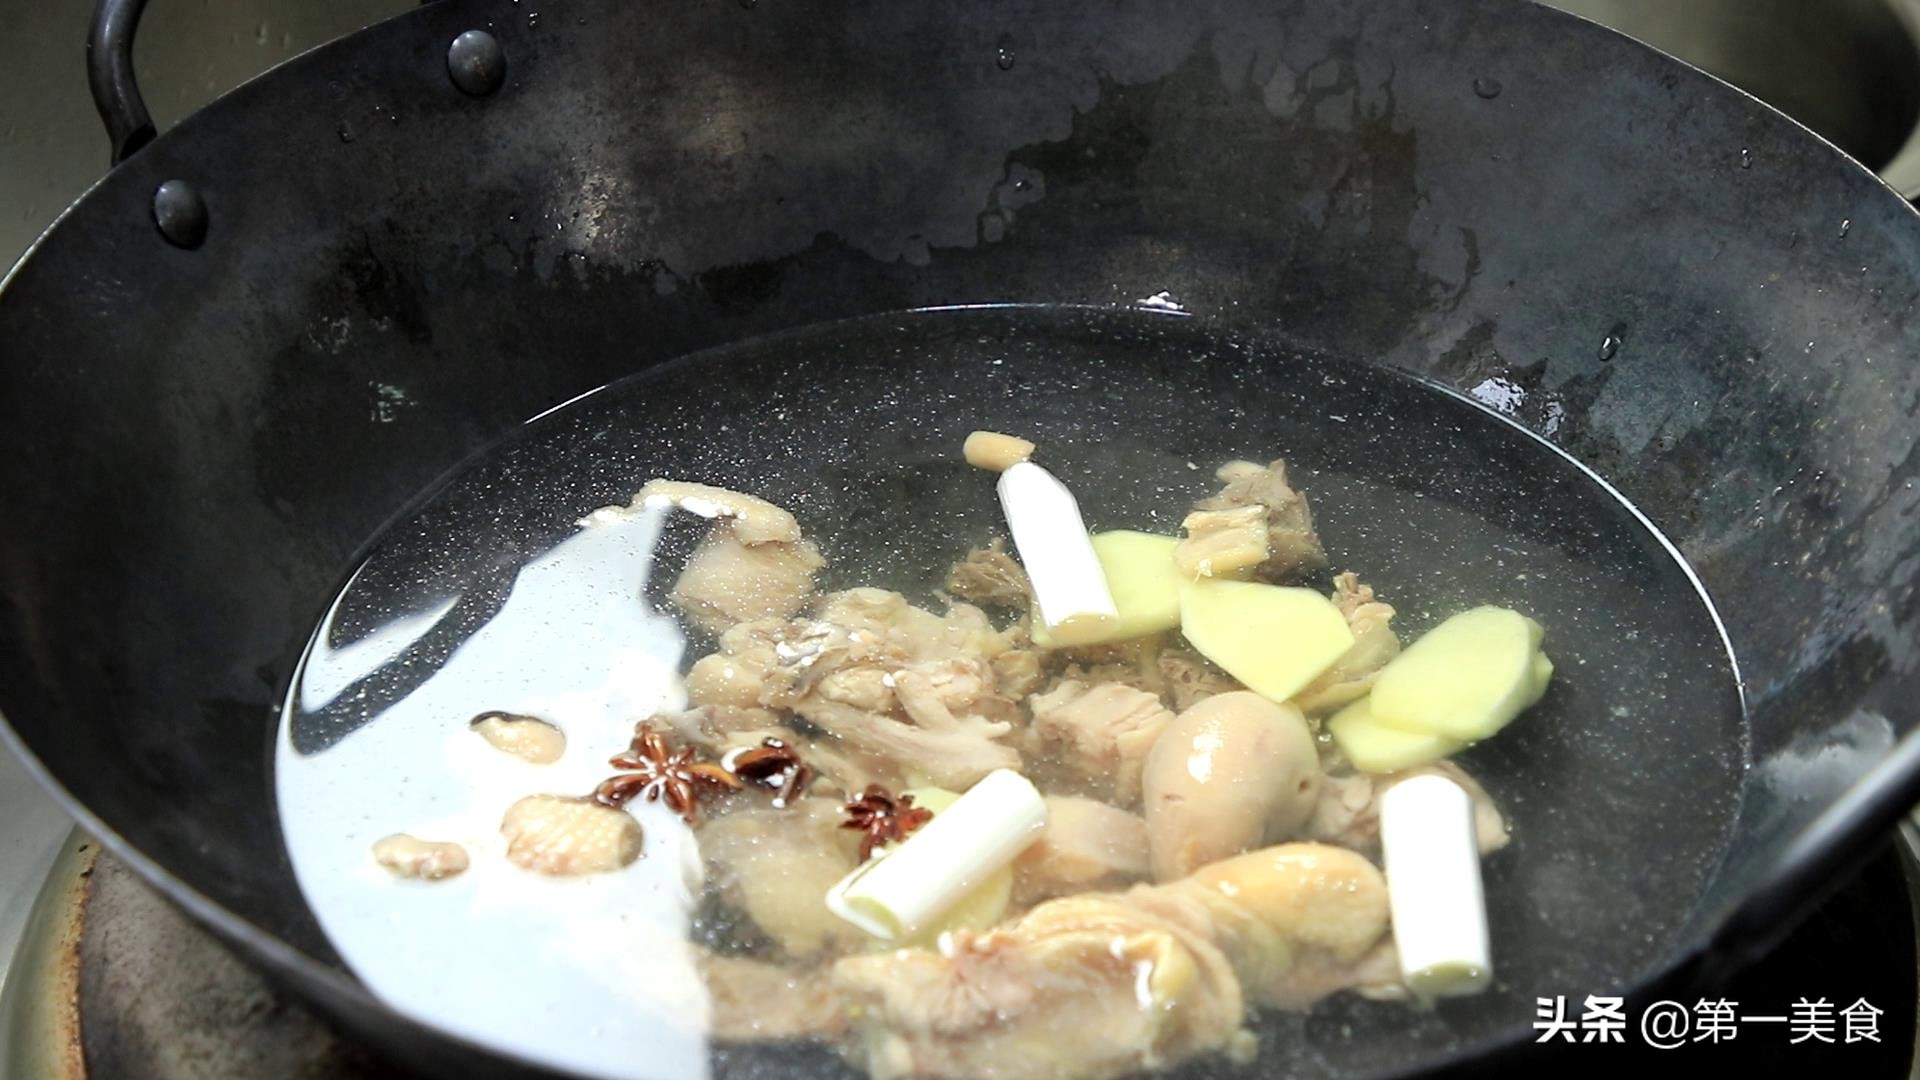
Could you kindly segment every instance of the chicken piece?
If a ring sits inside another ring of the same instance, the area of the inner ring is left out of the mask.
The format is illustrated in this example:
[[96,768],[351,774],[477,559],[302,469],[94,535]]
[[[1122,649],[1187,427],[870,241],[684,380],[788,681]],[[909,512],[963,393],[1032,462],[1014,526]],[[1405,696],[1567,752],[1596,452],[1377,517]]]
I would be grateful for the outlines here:
[[1067,679],[1048,692],[1029,699],[1033,714],[1032,730],[1043,749],[1043,757],[1068,774],[1087,793],[1122,806],[1132,805],[1140,798],[1142,770],[1149,750],[1174,718],[1155,694],[1117,683],[1086,684]]
[[939,683],[950,707],[964,709],[975,703],[998,718],[1018,715],[1012,699],[997,700],[992,661],[1013,650],[1021,638],[1019,630],[995,631],[983,612],[967,604],[954,604],[944,617],[910,605],[897,593],[872,589],[856,589],[828,596],[817,619],[791,624],[771,635],[774,663],[764,677],[760,700],[771,707],[788,707],[815,691],[839,702],[880,712],[897,705],[893,675],[904,668],[917,668]]
[[1360,582],[1356,573],[1350,571],[1337,574],[1334,580],[1335,588],[1329,598],[1350,624],[1354,623],[1365,610],[1371,607],[1388,607],[1387,619],[1391,617],[1392,609],[1376,599],[1373,588]]
[[1014,897],[1022,906],[1073,893],[1114,889],[1149,876],[1149,848],[1146,824],[1141,817],[1105,803],[1076,796],[1047,795],[1047,824],[1038,838],[1015,859]]
[[944,950],[906,949],[842,958],[832,968],[832,981],[848,998],[855,1031],[847,1053],[875,1077],[1055,1077],[1106,1080],[1221,1051],[1247,1062],[1257,1047],[1242,1026],[1247,1002],[1299,1009],[1343,988],[1389,998],[1398,993],[1384,877],[1364,856],[1326,844],[1282,844],[1211,865],[1176,883],[1137,887],[1121,895],[1081,894],[1045,902],[1005,927],[982,933],[956,932]]
[[1336,576],[1334,590],[1330,598],[1346,619],[1355,641],[1333,666],[1293,697],[1292,703],[1311,716],[1329,713],[1363,696],[1369,691],[1379,671],[1400,652],[1401,643],[1389,625],[1396,609],[1375,599],[1373,588],[1359,582],[1356,574],[1347,572]]
[[958,718],[946,730],[934,730],[828,699],[810,697],[795,705],[796,714],[859,750],[889,759],[908,775],[940,787],[962,792],[992,771],[1002,768],[1019,770],[1022,760],[1017,749],[999,740],[1012,729],[1009,723],[985,721],[976,717]]
[[657,712],[648,717],[645,722],[665,730],[675,742],[688,743],[710,750],[725,740],[727,732],[709,720],[714,708],[706,706],[697,706],[689,709]]
[[894,673],[899,668],[891,669],[875,666],[851,666],[829,672],[819,679],[816,688],[819,696],[837,702],[873,712],[886,712],[901,704]]
[[977,605],[1025,610],[1032,606],[1032,587],[1024,569],[1007,553],[1004,539],[995,538],[986,548],[971,549],[963,560],[953,566],[946,580],[946,591],[956,597]]
[[1359,850],[1377,850],[1379,846],[1376,775],[1360,773],[1330,773],[1323,778],[1321,796],[1307,822],[1305,833],[1309,839],[1337,844]]
[[743,957],[706,954],[697,962],[712,1001],[711,1036],[716,1042],[749,1042],[806,1038],[831,1039],[845,1033],[847,1014],[828,982],[817,971],[791,968]]
[[684,710],[656,713],[650,719],[673,731],[684,741],[710,748],[721,747],[729,743],[729,737],[735,733],[749,734],[763,732],[780,726],[779,718],[773,711],[755,706],[717,704],[698,706]]
[[642,855],[643,830],[630,813],[587,798],[538,794],[521,798],[507,808],[498,829],[506,843],[506,859],[522,869],[557,877],[581,876],[615,872],[635,862]]
[[1287,484],[1285,462],[1277,459],[1264,467],[1245,461],[1228,462],[1215,473],[1225,486],[1218,494],[1193,504],[1196,511],[1223,511],[1258,505],[1266,508],[1267,532],[1267,558],[1253,573],[1260,580],[1281,581],[1325,567],[1325,554],[1313,526],[1306,497]]
[[[793,749],[813,774],[807,790],[822,793],[836,791],[848,797],[875,783],[894,791],[903,785],[904,776],[890,760],[864,754],[832,741],[809,738],[779,724],[775,713],[760,708],[744,709],[728,706],[704,706],[680,712],[656,714],[653,719],[672,730],[681,741],[704,749],[709,760],[725,760],[730,753],[758,748],[768,739],[777,739]],[[733,803],[724,801],[714,809],[724,814]]]
[[727,733],[744,733],[757,735],[780,726],[778,715],[771,710],[758,707],[744,707],[717,705],[706,708],[707,726],[716,731]]
[[1270,554],[1266,507],[1257,505],[1220,510],[1201,510],[1188,514],[1181,524],[1187,535],[1173,550],[1174,563],[1188,578],[1229,577],[1263,564]]
[[828,890],[857,865],[855,836],[842,828],[841,804],[831,799],[804,798],[785,810],[753,805],[706,821],[698,831],[699,848],[708,865],[708,877],[726,902],[744,912],[791,957],[802,958],[849,949],[865,942],[864,934],[829,911],[824,900]]
[[944,787],[964,789],[995,768],[1019,768],[1019,752],[1004,741],[1022,715],[1018,698],[1037,677],[1037,660],[1023,660],[1024,628],[995,630],[981,609],[955,603],[944,616],[912,606],[897,593],[876,589],[854,589],[824,597],[815,619],[758,620],[736,625],[720,637],[720,651],[697,661],[687,679],[689,698],[701,705],[790,711],[839,739],[851,757],[887,758],[899,771]]
[[769,674],[779,662],[776,647],[788,624],[772,619],[741,623],[722,633],[719,639],[719,650],[696,661],[684,679],[689,702],[697,706],[730,706],[746,708],[762,707],[762,698]]
[[[731,523],[740,542],[749,545],[772,543],[798,544],[802,539],[801,529],[791,513],[763,499],[728,489],[704,484],[654,479],[643,486],[625,510],[631,512],[644,508],[671,506],[711,519],[722,519]],[[595,513],[620,513],[622,508],[606,508]]]
[[802,607],[813,592],[815,573],[824,566],[824,560],[810,540],[749,543],[741,538],[742,525],[725,521],[715,524],[687,561],[669,597],[696,625],[716,634],[744,620],[790,617]]
[[778,740],[793,748],[803,763],[814,771],[807,790],[822,794],[833,794],[842,803],[875,784],[894,791],[906,786],[906,776],[895,761],[875,754],[865,753],[834,740],[806,738],[783,726],[735,733],[715,752],[721,755],[760,746],[769,738]]
[[1165,689],[1164,696],[1176,713],[1183,712],[1206,698],[1245,689],[1238,681],[1195,652],[1182,649],[1162,652],[1157,659]]
[[783,618],[797,612],[811,594],[814,574],[825,564],[817,548],[804,538],[793,514],[758,497],[710,485],[655,479],[643,486],[626,507],[610,506],[597,509],[579,522],[584,526],[603,524],[672,505],[716,522],[686,564],[672,591],[672,600],[698,625],[716,634],[743,620],[772,616]]
[[[960,743],[1001,739],[1021,716],[1017,699],[1002,692],[995,662],[1015,650],[1021,631],[996,631],[979,608],[955,603],[943,617],[910,605],[898,593],[858,588],[828,598],[816,623],[844,637],[844,645],[831,644],[810,663],[816,678],[811,688],[802,680],[784,694],[788,706],[810,721],[878,752],[893,754],[918,743],[922,752],[988,761],[992,767],[1018,767],[1018,755],[1009,746],[991,745],[968,749]],[[850,706],[870,714],[872,723],[853,723],[843,710],[821,707],[826,704]],[[920,769],[929,763],[918,756],[901,759],[901,764]],[[950,770],[932,780],[953,787]],[[958,782],[968,785],[984,771]],[[906,730],[888,733],[887,724]],[[1006,669],[1017,680],[1017,667]]]
[[1321,795],[1304,829],[1306,836],[1362,851],[1374,851],[1379,849],[1379,798],[1389,786],[1400,780],[1424,774],[1440,775],[1459,784],[1468,794],[1472,804],[1477,845],[1483,857],[1506,846],[1510,839],[1504,816],[1485,789],[1458,765],[1446,760],[1397,773],[1374,775],[1357,773],[1327,776],[1322,786]]
[[[910,719],[920,728],[935,731],[953,730],[959,723],[948,703],[957,693],[963,701],[977,699],[984,691],[978,673],[961,664],[952,664],[932,670],[923,667],[903,667],[892,674],[894,695]],[[955,689],[957,683],[963,685],[965,689]]]
[[1342,989],[1361,989],[1370,996],[1392,997],[1399,993],[1399,975],[1392,951],[1386,879],[1366,857],[1344,848],[1312,843],[1287,843],[1210,864],[1177,883],[1138,887],[1125,895],[1128,902],[1204,934],[1230,958],[1249,1001],[1278,1008],[1302,1009]]
[[1155,879],[1165,881],[1183,877],[1210,863],[1256,848],[1266,840],[1293,839],[1317,804],[1322,777],[1318,748],[1301,712],[1246,691],[1212,696],[1180,714],[1157,738],[1146,758],[1142,776],[1144,811]]
[[989,658],[1008,647],[1009,639],[994,629],[982,610],[967,604],[952,604],[945,617],[912,605],[898,592],[871,588],[855,588],[825,597],[816,621],[846,629],[852,642],[875,654],[896,655],[909,662],[942,659],[967,653]]
[[1019,701],[1038,688],[1044,677],[1038,653],[1028,649],[1012,648],[993,658],[991,662],[996,688],[999,695],[1012,701]]
[[1094,1080],[1163,1067],[1225,1048],[1248,1051],[1253,1041],[1243,1029],[1244,1003],[1231,964],[1205,936],[1111,896],[1085,895],[1049,901],[1006,926],[982,933],[955,932],[944,950],[904,949],[844,958],[832,966],[832,984],[847,999],[856,1030],[846,1053],[877,1080],[906,1077],[1048,1078]]
[[1167,689],[1159,661],[1165,641],[1165,635],[1152,635],[1127,641],[1054,650],[1046,655],[1056,661],[1060,679],[1077,681],[1084,684],[1115,683],[1131,686],[1157,696]]

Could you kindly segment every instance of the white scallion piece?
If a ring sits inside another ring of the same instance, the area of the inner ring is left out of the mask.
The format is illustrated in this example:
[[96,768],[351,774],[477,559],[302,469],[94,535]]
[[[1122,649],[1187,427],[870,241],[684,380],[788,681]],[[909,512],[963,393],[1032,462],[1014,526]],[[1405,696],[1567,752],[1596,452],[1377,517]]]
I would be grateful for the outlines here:
[[1047,470],[1029,462],[1018,462],[1001,473],[997,491],[1016,548],[1033,587],[1036,606],[1052,642],[1063,645],[1076,645],[1099,639],[1118,622],[1118,612],[1073,494]]
[[1381,797],[1380,826],[1394,935],[1403,977],[1415,995],[1427,999],[1475,994],[1485,989],[1491,980],[1490,942],[1471,800],[1464,788],[1438,775],[1421,775],[1394,784]]
[[836,915],[880,940],[893,941],[908,938],[931,924],[978,885],[1007,864],[1037,839],[1046,822],[1045,800],[1031,782],[1014,771],[1002,769],[991,773],[904,841],[854,870],[827,892],[826,907]]

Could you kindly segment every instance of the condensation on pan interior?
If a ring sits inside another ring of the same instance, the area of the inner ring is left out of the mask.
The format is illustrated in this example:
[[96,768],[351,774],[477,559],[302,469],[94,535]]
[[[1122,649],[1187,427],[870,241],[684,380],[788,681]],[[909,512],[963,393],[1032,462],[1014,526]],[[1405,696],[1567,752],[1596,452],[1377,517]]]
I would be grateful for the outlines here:
[[[873,954],[857,933],[776,912],[758,926],[741,875],[792,873],[797,894],[815,878],[752,850],[793,839],[740,824],[775,813],[765,798],[745,809],[703,805],[698,833],[660,802],[628,803],[643,836],[640,858],[611,872],[568,876],[531,872],[507,858],[502,814],[525,795],[583,796],[610,776],[639,719],[687,705],[684,671],[720,646],[666,596],[709,523],[696,515],[653,510],[582,529],[577,522],[661,477],[726,486],[786,508],[823,557],[818,592],[876,586],[939,615],[949,566],[1006,531],[991,477],[959,459],[966,432],[985,427],[1027,436],[1078,498],[1090,531],[1128,529],[1173,536],[1224,461],[1286,459],[1288,481],[1306,496],[1329,565],[1302,578],[1324,592],[1348,569],[1395,609],[1392,627],[1403,642],[1475,604],[1511,606],[1543,624],[1557,672],[1545,698],[1500,735],[1455,756],[1503,813],[1512,842],[1483,860],[1497,978],[1487,993],[1424,1011],[1339,991],[1304,1009],[1256,1009],[1247,1016],[1259,1053],[1250,1065],[1205,1053],[1181,1066],[1187,1073],[1309,1076],[1406,1062],[1526,1021],[1535,995],[1612,986],[1657,961],[1718,862],[1735,809],[1746,750],[1737,686],[1713,614],[1675,555],[1617,497],[1560,454],[1469,402],[1399,375],[1237,339],[1193,320],[1151,313],[971,310],[864,319],[730,346],[621,381],[532,422],[427,496],[378,542],[328,605],[289,696],[276,757],[278,799],[289,851],[303,890],[338,953],[375,994],[404,1012],[484,1045],[582,1074],[629,1077],[843,1072],[884,1040],[837,1055],[832,1044],[729,1043],[743,994],[774,1018],[832,998],[836,957]],[[467,868],[441,881],[401,880],[373,859],[373,844],[395,832],[461,845]],[[490,745],[468,722],[490,710],[542,718],[565,735],[557,760],[539,765]],[[847,860],[836,818],[809,835]],[[1012,733],[1037,778],[1061,771]],[[832,741],[800,717],[775,713],[800,738]],[[815,780],[816,806],[839,809],[832,776]],[[1040,693],[1064,676],[1057,657],[1042,660]],[[714,956],[743,964],[708,991]],[[1011,921],[1029,900],[1017,888],[998,918]],[[1015,727],[1028,722],[1033,699],[1016,695]],[[985,607],[995,632],[1019,614]]]

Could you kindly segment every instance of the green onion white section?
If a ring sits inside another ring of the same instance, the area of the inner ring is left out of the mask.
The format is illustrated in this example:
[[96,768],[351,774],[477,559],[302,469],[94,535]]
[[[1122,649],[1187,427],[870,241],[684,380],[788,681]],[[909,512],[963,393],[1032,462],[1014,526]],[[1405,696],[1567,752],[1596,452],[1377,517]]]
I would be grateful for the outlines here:
[[[1126,640],[1173,629],[1179,625],[1182,578],[1172,554],[1179,542],[1174,538],[1127,530],[1115,530],[1092,535],[1091,542],[1118,615],[1117,621],[1099,636],[1078,643],[1093,644]],[[1051,637],[1044,622],[1036,621],[1032,627],[1032,640],[1041,648],[1053,648],[1061,644]]]
[[891,942],[910,938],[934,922],[1033,843],[1046,824],[1046,804],[1030,780],[1004,768],[991,773],[906,840],[854,870],[829,891],[825,900],[831,912],[876,938]]
[[[986,877],[949,907],[932,922],[922,927],[911,937],[892,944],[936,948],[940,934],[959,929],[986,930],[1002,920],[1010,903],[1014,879],[1013,865],[1009,863]],[[916,807],[928,809],[938,816],[946,812],[961,796],[944,788],[913,788],[904,793],[914,797]]]
[[1018,554],[1031,582],[1038,611],[1051,639],[1061,644],[1080,644],[1105,637],[1119,615],[1073,494],[1047,470],[1029,462],[1019,462],[1002,473],[996,489]]
[[1429,999],[1479,993],[1492,980],[1489,935],[1470,795],[1461,787],[1440,775],[1422,775],[1393,784],[1381,797],[1380,824],[1393,931],[1403,977],[1416,996]]

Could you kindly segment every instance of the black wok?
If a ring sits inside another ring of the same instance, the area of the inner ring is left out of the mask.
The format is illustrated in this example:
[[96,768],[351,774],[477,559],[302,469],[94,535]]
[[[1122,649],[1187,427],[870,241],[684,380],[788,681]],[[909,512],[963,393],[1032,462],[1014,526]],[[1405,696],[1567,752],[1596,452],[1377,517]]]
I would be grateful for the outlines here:
[[[125,160],[58,222],[7,279],[0,306],[9,387],[0,414],[14,445],[0,467],[10,526],[0,544],[0,694],[9,740],[109,845],[272,974],[396,1057],[449,1074],[503,1063],[382,1008],[337,963],[294,884],[274,816],[267,751],[291,668],[326,598],[367,539],[444,471],[534,413],[676,355],[785,328],[879,311],[980,302],[1123,305],[1164,292],[1295,364],[1306,349],[1412,370],[1465,391],[1501,379],[1508,414],[1606,476],[1680,547],[1719,606],[1744,685],[1749,740],[1735,808],[1699,806],[1706,790],[1673,790],[1665,829],[1593,837],[1659,857],[1708,812],[1733,822],[1717,865],[1697,889],[1650,877],[1590,886],[1629,892],[1675,927],[1632,983],[1646,993],[1708,981],[1766,948],[1920,796],[1914,709],[1920,383],[1911,318],[1920,295],[1920,221],[1865,170],[1755,100],[1590,24],[1506,0],[1064,5],[546,4],[444,0],[287,63],[145,145],[114,45],[129,33],[122,4],[103,4],[95,84]],[[1526,1015],[1393,1060],[1393,1067],[1458,1062],[1527,1040]],[[1331,1036],[1312,1045],[1320,1068],[1381,1064]],[[485,28],[501,52],[467,41],[450,66],[449,43]],[[1602,987],[1541,985],[1521,993],[1584,995]],[[1673,716],[1672,746],[1703,737]]]

